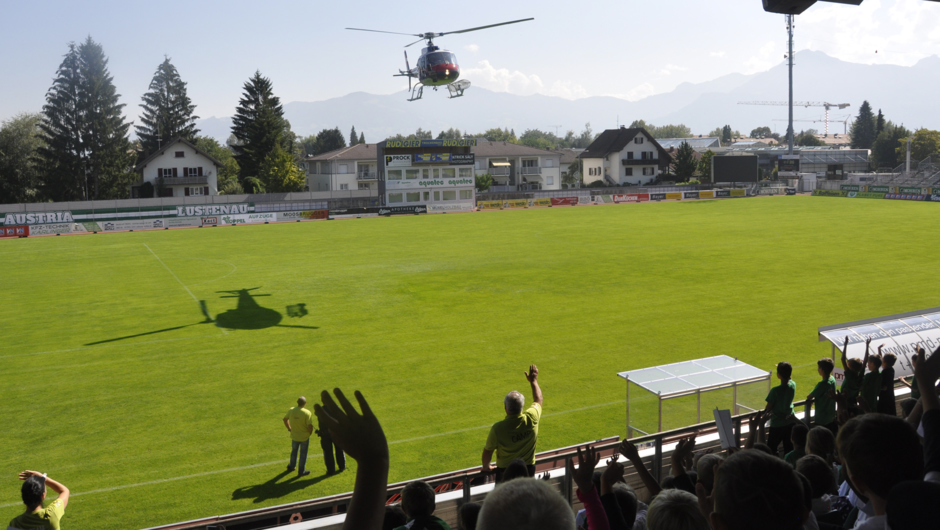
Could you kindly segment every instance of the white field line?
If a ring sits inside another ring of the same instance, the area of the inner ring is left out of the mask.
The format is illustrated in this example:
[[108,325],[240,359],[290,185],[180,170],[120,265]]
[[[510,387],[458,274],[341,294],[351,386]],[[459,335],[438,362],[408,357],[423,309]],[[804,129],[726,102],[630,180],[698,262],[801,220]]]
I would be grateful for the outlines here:
[[[104,344],[87,347],[76,348],[70,349],[56,350],[0,356],[1,359],[51,354],[88,350],[99,348],[119,346],[127,346],[127,344],[115,344]],[[165,339],[130,343],[134,345],[151,344],[177,341],[194,340],[204,338],[218,337],[215,335],[202,335],[204,336],[189,337],[170,339]]]
[[[70,494],[76,496],[108,492],[137,487],[158,484],[231,472],[235,472],[250,469],[284,464],[284,459],[281,460],[238,467],[211,471],[188,475],[155,480],[132,484],[123,485]],[[475,427],[455,430],[447,432],[393,441],[388,445],[394,445],[432,438],[446,436],[490,428],[492,424]],[[546,416],[555,416],[599,408],[622,403],[622,401],[616,401],[542,415]],[[9,503],[7,504],[0,504],[0,508],[17,506],[23,503]],[[324,456],[321,454],[309,454],[308,458],[318,458]]]
[[173,277],[186,291],[198,304],[199,301],[193,294],[189,289],[177,276],[163,261],[147,244],[143,244],[148,250]]

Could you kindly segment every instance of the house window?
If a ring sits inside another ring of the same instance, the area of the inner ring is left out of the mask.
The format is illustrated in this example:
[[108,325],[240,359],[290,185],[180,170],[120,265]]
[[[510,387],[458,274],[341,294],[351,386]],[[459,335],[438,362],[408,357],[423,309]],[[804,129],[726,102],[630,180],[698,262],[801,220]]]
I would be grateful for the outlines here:
[[358,189],[361,190],[369,190],[370,188],[369,184],[367,183],[358,183]]
[[471,200],[472,198],[472,190],[460,190],[460,199],[463,200]]
[[423,200],[425,201],[429,201],[430,199],[430,192],[426,191],[424,192],[423,193]]
[[185,154],[184,151],[176,151],[175,154],[175,158],[184,158]]
[[406,202],[419,202],[420,200],[420,192],[410,192],[406,193]]
[[163,178],[170,178],[174,177],[176,172],[176,168],[163,168],[158,171],[158,175]]
[[204,191],[202,187],[185,187],[184,192],[185,196],[202,196]]
[[405,172],[405,178],[408,179],[418,179],[420,170],[418,169],[406,169]]
[[453,178],[456,176],[456,172],[455,168],[443,168],[441,171],[441,177],[444,178]]
[[460,168],[459,171],[459,176],[462,178],[472,178],[473,174],[471,168]]
[[347,183],[343,184],[340,184],[340,190],[349,190],[349,184]]
[[538,167],[538,160],[536,159],[526,159],[522,160],[522,167],[524,168],[528,167],[535,168],[533,167]]
[[627,160],[633,160],[634,158],[634,153],[632,152],[627,152]]
[[480,170],[482,170],[486,168],[485,163],[483,160],[476,160],[475,163],[475,169]]
[[456,194],[456,190],[450,190],[448,191],[443,191],[443,200],[446,201],[451,201],[456,200],[457,195]]
[[340,164],[338,169],[338,173],[341,174],[347,174],[348,170],[348,165],[344,164]]
[[402,178],[402,170],[398,169],[393,170],[389,169],[391,170],[387,170],[387,179],[390,180],[401,180]]
[[545,167],[550,168],[554,167],[554,163],[553,159],[546,159],[545,162]]
[[644,160],[648,159],[648,153],[646,152],[642,152],[641,155],[641,159]]
[[631,167],[629,168],[625,168],[625,176],[633,176],[633,168]]
[[389,193],[388,196],[388,202],[391,203],[399,203],[403,202],[403,194],[401,193]]
[[435,191],[434,194],[434,200],[436,201],[440,201],[440,193],[439,191]]
[[643,175],[646,176],[650,176],[654,175],[655,171],[654,168],[643,168]]
[[546,184],[549,185],[553,185],[554,181],[553,177],[552,176],[548,176],[547,178],[546,176]]
[[430,169],[426,168],[425,168],[421,170],[421,178],[424,179],[429,179],[430,177]]
[[635,144],[643,144],[644,142],[644,137],[640,136],[636,136],[634,140]]
[[186,177],[190,177],[203,176],[202,167],[196,168],[184,168],[184,174]]

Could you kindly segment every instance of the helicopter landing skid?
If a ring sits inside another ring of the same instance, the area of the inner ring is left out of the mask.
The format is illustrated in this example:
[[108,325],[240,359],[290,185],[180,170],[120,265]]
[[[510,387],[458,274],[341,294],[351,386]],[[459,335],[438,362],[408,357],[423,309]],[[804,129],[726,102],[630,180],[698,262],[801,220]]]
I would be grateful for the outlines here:
[[461,80],[454,83],[446,85],[449,92],[449,98],[451,99],[463,96],[464,92],[471,84],[468,80]]
[[421,100],[423,93],[423,84],[417,84],[412,88],[411,97],[407,101],[411,102],[412,101]]

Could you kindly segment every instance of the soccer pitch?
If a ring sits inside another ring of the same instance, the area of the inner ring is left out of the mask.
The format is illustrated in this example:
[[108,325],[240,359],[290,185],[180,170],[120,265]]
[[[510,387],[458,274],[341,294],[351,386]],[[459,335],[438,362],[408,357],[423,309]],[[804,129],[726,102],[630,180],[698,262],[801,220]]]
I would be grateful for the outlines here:
[[[937,306],[934,236],[940,223],[940,206],[929,203],[797,196],[735,200],[653,203],[227,227],[0,241],[2,296],[0,307],[0,386],[1,392],[0,525],[22,511],[16,473],[24,468],[47,472],[74,492],[63,525],[67,528],[136,528],[302,500],[352,490],[355,469],[327,478],[316,437],[311,440],[308,478],[284,473],[291,444],[281,419],[299,394],[314,402],[323,388],[361,389],[383,424],[391,449],[391,482],[477,465],[489,425],[502,417],[502,396],[512,388],[531,397],[522,371],[537,363],[546,401],[538,445],[539,451],[625,433],[624,383],[615,372],[724,353],[769,371],[781,359],[793,363],[800,400],[815,382],[815,360],[831,351],[816,339],[817,326]],[[229,329],[205,321],[198,302]],[[301,303],[309,314],[291,317],[287,308]]]

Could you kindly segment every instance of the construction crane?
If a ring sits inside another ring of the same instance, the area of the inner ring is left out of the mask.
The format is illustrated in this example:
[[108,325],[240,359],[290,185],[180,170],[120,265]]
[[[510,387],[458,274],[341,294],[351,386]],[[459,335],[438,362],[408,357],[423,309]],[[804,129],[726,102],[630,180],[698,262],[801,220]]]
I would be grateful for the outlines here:
[[[833,104],[826,102],[802,102],[794,101],[793,106],[812,107],[825,107],[825,133],[828,137],[829,123],[829,112],[831,108],[836,108],[840,110],[852,106],[848,103]],[[746,105],[761,105],[784,106],[789,106],[789,102],[761,101],[748,101],[746,102],[740,102],[737,104]]]
[[[840,122],[844,124],[844,134],[848,135],[847,134],[847,123],[851,120],[852,116],[846,116],[842,117],[833,118],[831,121],[835,123],[839,123]],[[804,120],[792,120],[795,122],[807,122],[818,123],[825,122],[825,119],[818,119],[812,120],[806,119]],[[789,120],[785,119],[774,119],[771,121],[776,121],[785,122]]]

